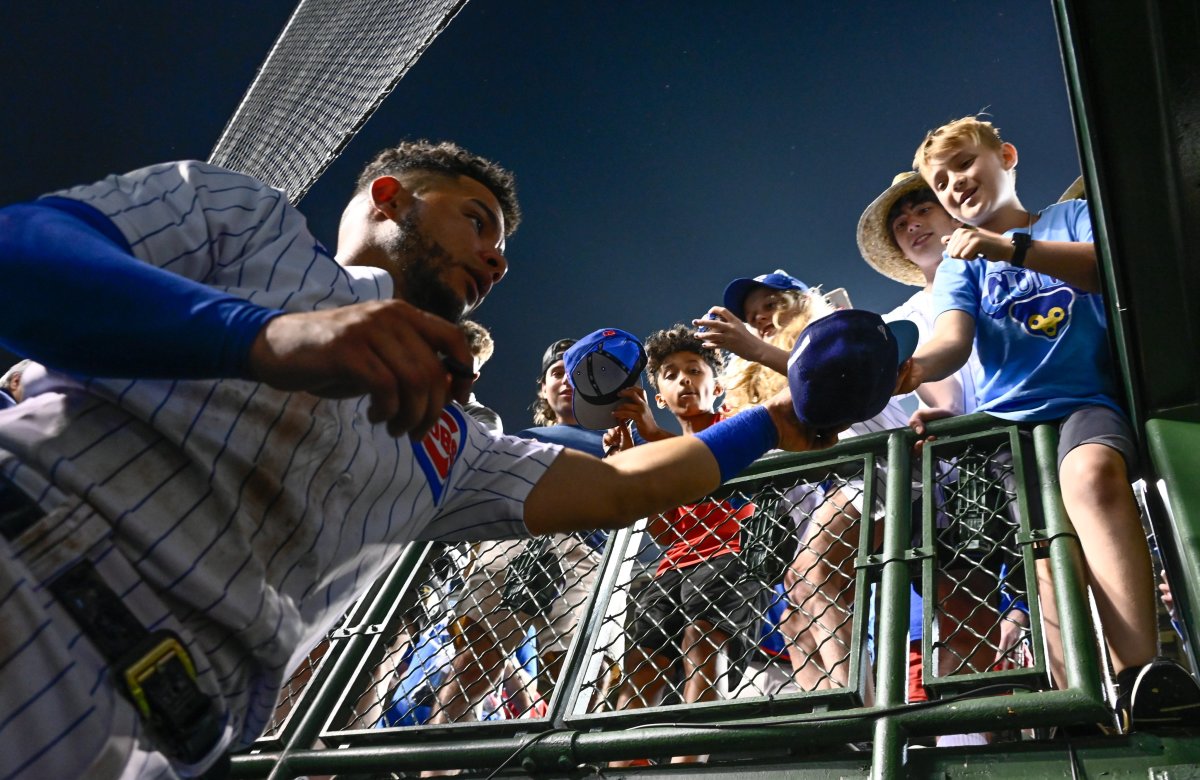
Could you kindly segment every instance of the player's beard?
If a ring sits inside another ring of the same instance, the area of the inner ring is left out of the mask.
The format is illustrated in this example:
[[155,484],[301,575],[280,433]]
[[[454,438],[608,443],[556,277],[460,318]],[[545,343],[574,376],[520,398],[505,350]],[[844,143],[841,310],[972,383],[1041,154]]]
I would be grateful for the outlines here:
[[420,221],[415,214],[409,213],[399,223],[400,230],[387,248],[389,256],[397,259],[399,283],[403,292],[403,299],[414,306],[452,322],[458,322],[464,314],[464,302],[441,278],[442,272],[454,264],[450,254],[436,241],[426,238],[421,228]]

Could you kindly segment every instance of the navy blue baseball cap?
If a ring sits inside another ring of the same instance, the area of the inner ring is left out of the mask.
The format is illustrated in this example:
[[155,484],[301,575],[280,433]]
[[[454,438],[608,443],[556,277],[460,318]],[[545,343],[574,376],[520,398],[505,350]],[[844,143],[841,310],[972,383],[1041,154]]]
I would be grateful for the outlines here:
[[897,381],[899,367],[911,356],[917,346],[918,332],[915,324],[905,319],[885,323],[878,313],[844,308],[812,322],[801,334],[788,361],[788,378],[795,412],[800,420],[819,431],[838,432],[852,424],[872,418],[882,411],[891,397]]
[[585,336],[570,347],[563,356],[568,379],[573,389],[573,412],[579,425],[587,429],[604,430],[618,424],[612,415],[613,410],[625,400],[617,395],[622,390],[637,384],[647,361],[645,350],[640,341],[630,333],[616,328],[604,328]]
[[740,319],[745,320],[743,303],[746,297],[754,288],[759,286],[777,290],[791,290],[799,292],[807,291],[810,286],[780,269],[752,278],[738,278],[729,283],[724,291],[723,300],[723,306]]

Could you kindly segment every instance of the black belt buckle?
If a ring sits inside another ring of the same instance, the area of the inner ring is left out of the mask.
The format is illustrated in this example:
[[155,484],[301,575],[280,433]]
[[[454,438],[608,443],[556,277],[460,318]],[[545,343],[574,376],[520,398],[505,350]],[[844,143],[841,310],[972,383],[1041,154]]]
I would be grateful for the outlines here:
[[178,636],[168,630],[158,630],[148,635],[115,665],[125,694],[139,712],[157,744],[174,757],[186,763],[196,763],[208,754],[221,736],[221,723],[211,700],[197,687],[194,663]]
[[153,740],[163,752],[184,763],[193,764],[207,756],[221,737],[222,722],[214,703],[197,685],[195,666],[181,639],[174,633],[164,629],[150,632],[122,602],[120,597],[105,582],[89,561],[84,560],[71,567],[50,584],[51,591],[109,663],[118,689],[136,708]]

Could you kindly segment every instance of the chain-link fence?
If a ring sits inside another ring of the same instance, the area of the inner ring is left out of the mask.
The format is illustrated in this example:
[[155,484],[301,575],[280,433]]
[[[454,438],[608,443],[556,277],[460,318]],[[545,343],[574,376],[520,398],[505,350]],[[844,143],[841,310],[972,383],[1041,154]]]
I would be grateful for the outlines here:
[[[340,655],[323,688],[321,725],[292,738],[296,747],[371,748],[373,756],[394,755],[397,766],[424,766],[413,736],[441,745],[435,765],[487,766],[499,753],[447,753],[458,740],[497,740],[489,750],[499,751],[520,734],[571,730],[575,751],[587,735],[636,739],[638,728],[664,724],[715,723],[773,715],[811,720],[814,744],[870,740],[882,690],[903,690],[900,706],[967,695],[992,686],[1049,692],[1034,561],[1048,552],[1070,567],[1061,532],[1047,527],[1037,467],[1049,451],[1015,426],[991,428],[979,421],[925,444],[917,469],[909,461],[910,433],[875,434],[843,445],[832,453],[768,458],[712,495],[607,537],[600,534],[456,545],[418,545],[392,574],[393,588],[341,632],[359,641],[353,654],[345,641],[314,651],[288,686],[276,717],[282,723],[304,682]],[[997,697],[990,688],[973,705],[1007,701],[1009,738],[1021,738],[1020,728],[1063,715],[1028,707],[1037,694]],[[703,739],[692,734],[692,742],[613,750],[616,763],[679,760],[730,746],[687,749]],[[895,624],[908,624],[908,660],[885,678],[879,642]],[[923,733],[993,732],[979,715],[922,726]],[[1098,645],[1093,639],[1067,650],[1085,668]],[[1085,608],[1064,622],[1089,625]],[[884,576],[900,565],[905,579]]]
[[927,549],[932,559],[926,568],[922,592],[936,596],[925,602],[923,656],[923,687],[937,692],[958,691],[993,683],[998,672],[1009,672],[1008,678],[1020,677],[1033,684],[1045,671],[1033,649],[1041,646],[1040,629],[1034,637],[1031,616],[1038,608],[1029,596],[1035,590],[1032,560],[1033,531],[1044,526],[1035,501],[1023,501],[1032,491],[1019,489],[1019,483],[1032,475],[1019,473],[1031,456],[1029,439],[1011,431],[961,439],[941,446],[931,442],[927,459],[929,494],[923,517],[923,529],[933,541]]
[[382,729],[456,723],[545,718],[569,648],[596,588],[606,536],[566,534],[527,540],[432,546],[410,589],[386,626],[370,662],[348,692],[349,710],[336,728],[347,730]]

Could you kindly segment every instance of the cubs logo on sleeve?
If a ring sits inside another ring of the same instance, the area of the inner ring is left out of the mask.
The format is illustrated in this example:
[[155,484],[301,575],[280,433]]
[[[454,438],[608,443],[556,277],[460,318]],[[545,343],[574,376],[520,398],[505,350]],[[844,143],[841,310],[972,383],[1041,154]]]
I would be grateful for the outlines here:
[[451,405],[444,408],[438,421],[422,440],[412,442],[415,459],[426,476],[435,505],[440,504],[453,467],[462,451],[466,436],[466,423],[462,413],[456,406]]

